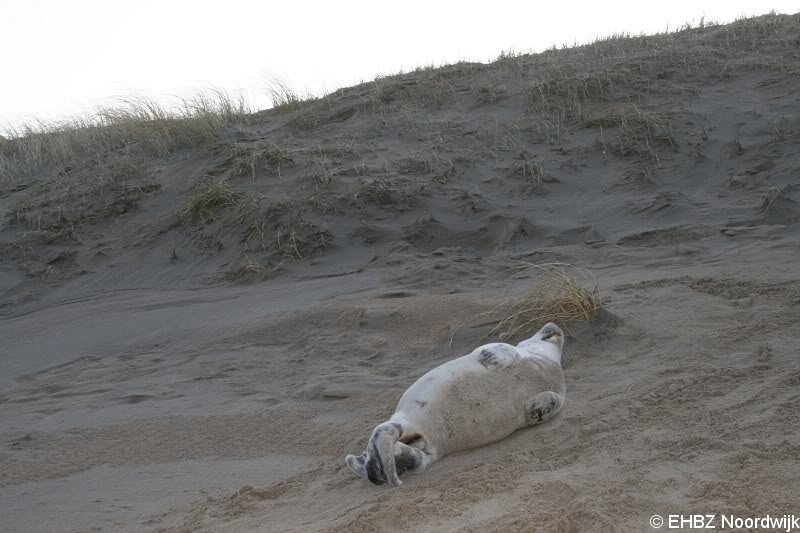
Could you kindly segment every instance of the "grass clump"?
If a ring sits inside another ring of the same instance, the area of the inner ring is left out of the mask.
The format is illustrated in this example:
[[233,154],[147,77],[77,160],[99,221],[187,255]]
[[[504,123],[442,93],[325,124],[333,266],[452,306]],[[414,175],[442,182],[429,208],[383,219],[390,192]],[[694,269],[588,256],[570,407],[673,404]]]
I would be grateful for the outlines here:
[[543,167],[541,163],[533,157],[529,157],[527,154],[523,154],[522,158],[514,163],[512,167],[512,173],[517,176],[521,177],[523,181],[523,189],[528,192],[540,191],[544,189],[544,181],[545,175]]
[[28,199],[19,202],[12,208],[12,212],[9,218],[12,225],[22,230],[22,237],[26,240],[43,244],[51,244],[59,242],[81,242],[78,234],[79,222],[76,216],[60,206],[54,212],[46,212],[33,206]]
[[[758,214],[767,215],[771,212],[776,212],[776,214],[782,212],[786,215],[793,221],[797,219],[796,214],[789,212],[791,210],[786,208],[787,199],[784,188],[773,186],[762,194],[762,202],[757,211]],[[787,188],[792,189],[791,185]],[[791,199],[787,200],[791,203]]]
[[274,248],[279,255],[285,258],[291,258],[302,259],[318,251],[325,252],[332,242],[333,236],[324,226],[320,226],[310,221],[303,214],[293,213],[284,220],[275,230]]
[[331,185],[334,176],[333,161],[331,158],[325,155],[313,157],[310,166],[310,171],[307,177],[310,180],[319,188],[326,189]]
[[476,102],[476,106],[492,105],[504,100],[508,95],[508,89],[504,86],[497,86],[489,84],[484,86],[479,87],[475,90],[477,95]]
[[285,149],[278,147],[275,143],[269,142],[267,146],[263,148],[252,148],[240,145],[235,145],[231,151],[234,158],[232,168],[234,174],[240,176],[250,175],[254,180],[257,173],[264,171],[275,171],[280,175],[282,167],[289,166],[294,164],[294,159],[292,153]]
[[332,243],[333,236],[324,225],[317,224],[310,217],[305,203],[287,198],[270,202],[266,205],[249,209],[245,206],[241,209],[246,212],[235,225],[242,230],[242,243],[246,251],[265,255],[272,262],[294,259],[302,259],[318,252],[325,252]]
[[[435,148],[430,155],[419,157],[414,156],[405,158],[398,161],[397,168],[398,173],[404,175],[430,175],[430,178],[441,183],[445,182],[455,173],[455,166],[452,158],[440,153]],[[460,154],[463,160],[468,160],[471,156],[472,152],[467,150]]]
[[271,274],[283,268],[283,263],[276,265],[260,262],[251,258],[246,254],[241,260],[238,265],[226,271],[224,275],[225,279],[232,282],[243,283],[255,281],[260,281],[265,279]]
[[392,107],[405,107],[411,110],[432,110],[439,109],[452,102],[455,89],[451,81],[440,71],[431,69],[422,70],[402,78],[402,73],[398,75],[377,78],[374,84],[372,93],[368,97],[366,108],[377,111]]
[[226,178],[222,177],[217,178],[205,177],[194,188],[189,203],[179,214],[179,220],[184,223],[197,224],[206,224],[215,220],[219,211],[235,208],[239,202],[240,194],[232,189]]
[[626,169],[623,176],[622,182],[633,185],[642,185],[655,183],[655,179],[653,169],[648,166],[637,166],[637,167]]
[[671,121],[667,113],[644,111],[635,106],[628,106],[592,115],[586,122],[586,126],[604,129],[615,129],[617,138],[611,143],[611,148],[619,157],[642,156],[650,157],[656,165],[659,161],[656,151],[658,145],[675,146]]
[[366,219],[362,218],[358,223],[354,225],[351,231],[350,236],[366,244],[370,244],[375,242],[377,238],[377,232],[373,227],[369,225]]
[[420,191],[413,188],[408,180],[383,178],[375,178],[364,182],[353,192],[353,200],[356,205],[362,208],[368,203],[386,207],[393,207],[396,209],[402,209],[411,205]]
[[521,338],[529,336],[548,322],[554,322],[567,331],[569,324],[576,322],[591,322],[603,306],[595,278],[589,271],[564,264],[536,265],[524,264],[523,273],[538,269],[539,275],[521,296],[505,302],[491,314],[502,316],[487,336],[491,337],[501,335],[505,338]]
[[146,167],[145,162],[141,157],[137,157],[130,154],[122,153],[114,153],[107,156],[103,164],[99,170],[101,184],[106,182],[114,184],[126,180],[137,177],[145,173]]
[[274,78],[267,81],[266,92],[272,103],[273,109],[280,113],[288,113],[300,110],[306,104],[316,99],[310,96],[303,97],[286,82],[277,78]]
[[615,87],[625,87],[630,84],[632,77],[625,67],[620,67],[615,70],[608,70],[588,75],[558,75],[553,78],[534,81],[528,88],[528,103],[529,109],[555,116],[561,119],[582,120],[589,115],[589,105],[593,102],[603,101],[611,94]]

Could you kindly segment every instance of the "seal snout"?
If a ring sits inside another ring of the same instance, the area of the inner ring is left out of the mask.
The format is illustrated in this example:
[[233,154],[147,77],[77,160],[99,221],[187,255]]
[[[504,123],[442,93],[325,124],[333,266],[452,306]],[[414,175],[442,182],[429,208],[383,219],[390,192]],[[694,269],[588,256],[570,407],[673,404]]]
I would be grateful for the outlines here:
[[564,334],[561,328],[554,323],[548,323],[542,327],[534,337],[544,341],[557,343],[561,347],[563,347],[564,338]]

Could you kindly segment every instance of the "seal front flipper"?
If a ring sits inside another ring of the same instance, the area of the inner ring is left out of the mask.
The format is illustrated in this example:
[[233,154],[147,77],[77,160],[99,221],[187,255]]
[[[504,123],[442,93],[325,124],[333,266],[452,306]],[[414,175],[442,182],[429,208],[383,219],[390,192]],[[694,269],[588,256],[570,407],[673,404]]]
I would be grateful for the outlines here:
[[482,346],[476,350],[478,363],[490,370],[499,370],[508,367],[518,359],[519,354],[516,348],[510,345],[502,343],[493,343]]
[[563,397],[552,391],[547,391],[535,395],[526,403],[526,420],[529,425],[534,425],[542,423],[554,417],[560,410],[563,404]]

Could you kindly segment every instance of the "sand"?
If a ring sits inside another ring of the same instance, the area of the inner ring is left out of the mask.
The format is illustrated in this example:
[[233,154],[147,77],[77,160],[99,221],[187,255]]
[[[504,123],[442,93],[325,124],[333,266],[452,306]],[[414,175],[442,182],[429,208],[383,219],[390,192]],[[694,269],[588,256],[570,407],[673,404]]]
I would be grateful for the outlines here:
[[[170,222],[200,175],[226,175],[238,190],[289,191],[309,168],[298,165],[237,177],[227,155],[186,152],[151,161],[142,182],[158,181],[163,189],[143,196],[135,210],[84,225],[81,242],[32,243],[20,253],[22,230],[12,224],[12,206],[35,188],[6,186],[0,195],[3,253],[0,271],[0,510],[3,531],[648,531],[651,514],[727,514],[743,517],[797,513],[800,493],[800,359],[796,350],[800,339],[800,122],[797,72],[740,67],[732,77],[684,77],[682,95],[653,95],[653,106],[673,111],[674,146],[660,146],[652,180],[629,181],[644,162],[596,148],[597,128],[566,129],[550,141],[536,138],[537,126],[508,80],[501,98],[477,107],[459,100],[408,115],[426,124],[411,131],[393,114],[360,154],[329,155],[336,191],[363,183],[353,159],[408,184],[408,202],[392,193],[361,206],[344,199],[323,218],[333,244],[306,252],[256,280],[225,277],[243,255],[239,234],[223,228],[186,229]],[[482,448],[446,457],[396,490],[373,486],[347,469],[344,455],[361,452],[374,425],[389,418],[403,390],[427,370],[484,342],[488,327],[473,319],[534,279],[535,271],[512,283],[509,278],[520,260],[538,264],[560,261],[593,271],[606,308],[593,323],[571,324],[565,359],[567,402],[557,419]],[[314,150],[358,137],[375,124],[371,115],[332,112],[313,129],[293,129],[287,116],[271,114],[239,131],[248,143],[265,138],[294,150],[298,161]],[[404,172],[405,161],[434,143],[450,160],[445,180],[430,166]],[[529,191],[514,162],[535,155],[544,162],[546,180]],[[347,110],[365,89],[363,85],[335,95],[330,108]],[[451,71],[453,86],[468,85],[485,70]],[[468,150],[482,155],[465,164],[458,158]],[[274,266],[274,249],[258,257]]]

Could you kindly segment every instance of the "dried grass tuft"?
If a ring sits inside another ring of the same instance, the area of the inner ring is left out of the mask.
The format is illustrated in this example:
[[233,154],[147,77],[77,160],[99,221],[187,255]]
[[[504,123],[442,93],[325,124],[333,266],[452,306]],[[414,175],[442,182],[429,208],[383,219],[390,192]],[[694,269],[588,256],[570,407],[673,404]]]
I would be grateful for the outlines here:
[[505,339],[523,338],[532,335],[548,322],[554,322],[568,332],[570,323],[592,321],[603,306],[596,280],[590,271],[561,263],[542,265],[524,264],[523,270],[518,275],[535,269],[541,271],[522,296],[507,300],[491,313],[501,317],[487,336],[494,337],[501,335]]
[[282,263],[276,266],[254,260],[245,255],[237,266],[229,270],[225,274],[225,279],[234,282],[260,281],[266,278],[272,273],[284,267]]
[[534,156],[532,157],[527,154],[523,153],[522,158],[514,163],[512,167],[512,174],[522,177],[523,185],[523,189],[528,192],[532,192],[541,191],[544,187],[545,175],[543,166]]
[[279,147],[274,143],[269,140],[265,146],[252,147],[239,144],[234,144],[228,149],[234,158],[232,168],[234,175],[241,176],[250,175],[254,180],[257,173],[264,171],[274,171],[280,176],[282,167],[286,166],[290,166],[294,164],[294,158],[291,151]]
[[232,189],[226,178],[222,177],[218,178],[206,177],[194,188],[189,204],[178,214],[181,222],[194,224],[198,223],[205,224],[215,220],[217,212],[224,209],[231,209],[237,206],[240,195]]
[[278,78],[267,79],[266,93],[272,102],[274,110],[280,113],[287,113],[297,111],[304,107],[305,104],[312,102],[317,99],[310,95],[304,97],[301,95],[286,82]]
[[604,129],[616,129],[616,138],[611,144],[612,150],[620,157],[643,157],[650,158],[655,165],[660,164],[656,149],[658,145],[665,145],[674,148],[675,144],[672,125],[669,115],[665,113],[644,111],[635,106],[625,106],[620,108],[592,115],[586,122],[586,126]]

